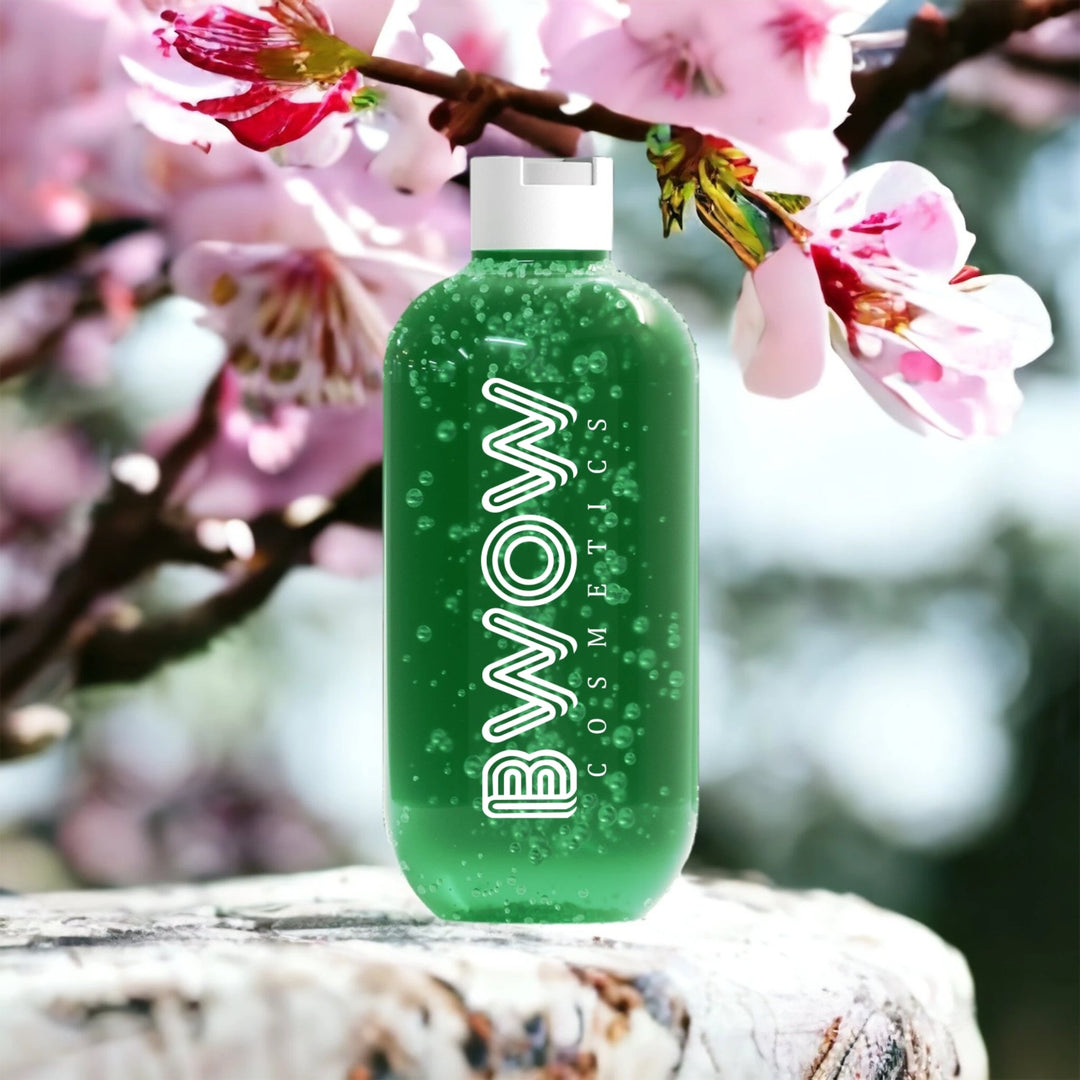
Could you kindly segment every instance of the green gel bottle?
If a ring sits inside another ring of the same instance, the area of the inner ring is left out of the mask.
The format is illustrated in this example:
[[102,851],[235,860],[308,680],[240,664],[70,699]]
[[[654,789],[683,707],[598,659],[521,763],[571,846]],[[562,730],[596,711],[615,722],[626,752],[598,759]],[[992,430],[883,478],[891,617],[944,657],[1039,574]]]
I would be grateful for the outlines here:
[[612,166],[610,159],[561,160],[490,157],[471,161],[472,261],[411,303],[390,337],[385,368],[385,674],[388,828],[401,866],[413,890],[436,915],[447,919],[510,922],[577,922],[633,919],[648,911],[678,875],[691,847],[697,815],[697,374],[694,347],[682,319],[656,291],[619,271],[611,262]]

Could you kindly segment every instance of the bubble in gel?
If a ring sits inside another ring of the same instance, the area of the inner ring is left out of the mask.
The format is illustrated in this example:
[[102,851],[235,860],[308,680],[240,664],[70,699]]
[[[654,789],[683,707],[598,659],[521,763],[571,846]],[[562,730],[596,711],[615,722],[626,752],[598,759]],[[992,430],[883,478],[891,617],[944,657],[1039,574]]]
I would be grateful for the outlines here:
[[441,728],[436,728],[431,733],[425,748],[426,752],[430,753],[434,752],[447,753],[453,749],[453,741],[447,732]]

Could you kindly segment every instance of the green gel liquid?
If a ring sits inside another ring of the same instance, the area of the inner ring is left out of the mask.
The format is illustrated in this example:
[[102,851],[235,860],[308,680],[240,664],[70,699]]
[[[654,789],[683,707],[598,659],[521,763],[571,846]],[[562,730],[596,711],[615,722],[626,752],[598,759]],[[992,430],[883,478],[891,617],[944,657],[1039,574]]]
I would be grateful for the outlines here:
[[[413,890],[435,914],[446,919],[512,922],[576,922],[632,919],[648,911],[677,876],[690,850],[697,816],[697,369],[693,346],[683,321],[657,292],[622,273],[600,252],[487,252],[413,302],[396,327],[387,350],[385,376],[385,492],[387,825],[402,868]],[[484,395],[484,385],[531,389],[560,406],[564,426],[534,440],[510,434],[506,461],[484,450],[485,436],[536,419]],[[484,763],[504,752],[556,751],[573,765],[562,774],[508,774],[488,785],[502,799],[484,813]],[[491,742],[484,726],[513,710],[543,716],[549,718],[517,733],[524,720],[506,719],[512,737]],[[510,658],[536,645],[536,634],[549,650],[530,674]],[[506,505],[484,508],[501,484]],[[566,797],[569,771],[577,775],[573,798]],[[502,623],[484,625],[493,610],[505,613]],[[538,540],[535,521],[555,523]],[[524,643],[506,634],[529,625]],[[490,684],[484,670],[501,663]]]

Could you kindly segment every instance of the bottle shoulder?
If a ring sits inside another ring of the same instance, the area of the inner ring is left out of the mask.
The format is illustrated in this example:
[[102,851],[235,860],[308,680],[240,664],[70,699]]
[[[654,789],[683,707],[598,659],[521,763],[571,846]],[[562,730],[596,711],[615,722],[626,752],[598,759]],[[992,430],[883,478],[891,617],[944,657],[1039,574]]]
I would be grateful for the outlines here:
[[390,348],[393,352],[405,339],[431,331],[483,337],[496,328],[508,332],[549,331],[560,324],[571,331],[588,325],[594,332],[606,327],[611,333],[659,336],[668,347],[680,347],[693,355],[695,346],[685,321],[668,299],[650,285],[618,268],[610,259],[570,262],[537,262],[474,258],[465,267],[426,290],[412,301],[391,334]]

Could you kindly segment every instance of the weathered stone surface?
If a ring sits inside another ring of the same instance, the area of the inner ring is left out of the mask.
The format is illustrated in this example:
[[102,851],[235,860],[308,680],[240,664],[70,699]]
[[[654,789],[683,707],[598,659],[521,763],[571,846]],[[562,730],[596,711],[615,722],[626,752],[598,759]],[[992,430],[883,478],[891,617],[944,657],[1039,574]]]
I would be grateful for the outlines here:
[[962,957],[924,927],[850,896],[785,892],[742,880],[683,878],[647,918],[634,923],[526,927],[435,922],[390,869],[358,868],[324,873],[147,890],[48,895],[0,900],[0,1077],[9,1080],[497,1080],[657,1080],[673,1076],[686,1080],[909,1080],[987,1077],[986,1056],[975,1024],[970,977]]

